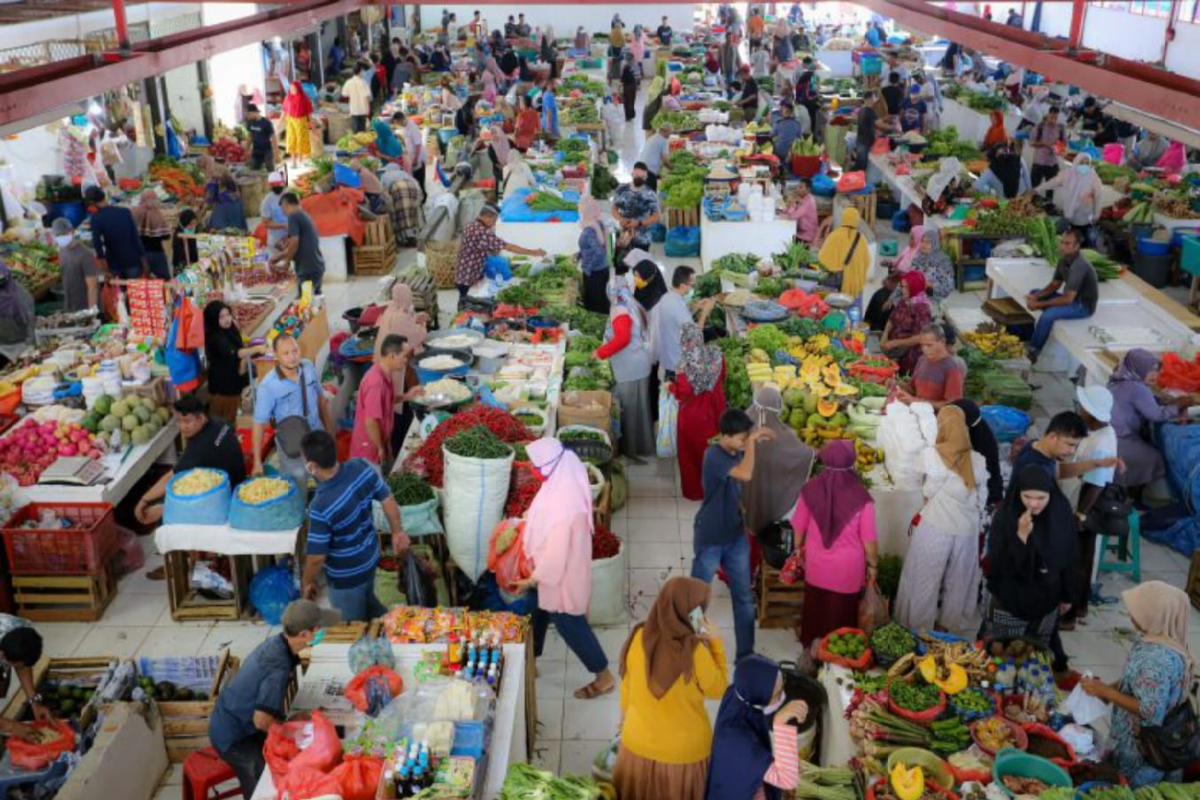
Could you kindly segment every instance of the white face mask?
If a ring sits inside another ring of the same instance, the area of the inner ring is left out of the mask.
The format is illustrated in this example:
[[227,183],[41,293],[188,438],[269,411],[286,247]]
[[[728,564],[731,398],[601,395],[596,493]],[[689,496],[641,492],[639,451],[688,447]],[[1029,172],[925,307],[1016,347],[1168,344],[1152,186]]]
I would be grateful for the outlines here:
[[773,714],[780,709],[786,700],[786,695],[782,695],[776,701],[763,708],[764,715],[769,716]]
[[58,236],[54,237],[56,244],[60,247],[66,247],[74,241],[74,234],[68,234],[66,235]]

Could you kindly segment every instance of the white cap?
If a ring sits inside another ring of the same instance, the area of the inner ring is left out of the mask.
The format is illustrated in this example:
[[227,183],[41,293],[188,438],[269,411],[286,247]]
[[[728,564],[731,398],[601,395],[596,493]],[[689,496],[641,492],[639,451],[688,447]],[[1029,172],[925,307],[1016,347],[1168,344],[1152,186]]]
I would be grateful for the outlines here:
[[267,181],[269,186],[280,186],[285,185],[285,180],[281,171],[273,171],[268,177]]
[[1113,406],[1113,396],[1107,387],[1099,385],[1084,386],[1076,389],[1076,396],[1080,406],[1099,422],[1110,423]]

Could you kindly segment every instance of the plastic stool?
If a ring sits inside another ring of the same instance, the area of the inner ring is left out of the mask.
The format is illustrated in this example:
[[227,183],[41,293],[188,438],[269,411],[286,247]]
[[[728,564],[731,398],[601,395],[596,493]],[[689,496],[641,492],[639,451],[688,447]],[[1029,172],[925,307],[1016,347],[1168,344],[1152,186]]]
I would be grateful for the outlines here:
[[[1106,534],[1101,536],[1099,552],[1099,573],[1108,572],[1129,572],[1135,583],[1141,583],[1140,558],[1140,517],[1138,512],[1135,510],[1130,512],[1128,519],[1130,531],[1124,546],[1119,537],[1110,537]],[[1114,560],[1108,560],[1107,555],[1112,552],[1118,557]]]
[[[234,770],[221,759],[211,746],[190,754],[184,762],[183,800],[224,800],[242,795]],[[221,785],[232,781],[234,785],[231,789],[220,790]]]

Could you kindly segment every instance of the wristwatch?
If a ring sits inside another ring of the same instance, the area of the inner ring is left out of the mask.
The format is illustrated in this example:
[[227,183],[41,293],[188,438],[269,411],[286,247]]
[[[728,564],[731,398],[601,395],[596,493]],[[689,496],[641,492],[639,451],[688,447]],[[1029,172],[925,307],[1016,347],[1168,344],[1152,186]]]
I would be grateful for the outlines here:
[[44,699],[41,693],[36,693],[29,698],[31,703],[33,704],[44,705]]

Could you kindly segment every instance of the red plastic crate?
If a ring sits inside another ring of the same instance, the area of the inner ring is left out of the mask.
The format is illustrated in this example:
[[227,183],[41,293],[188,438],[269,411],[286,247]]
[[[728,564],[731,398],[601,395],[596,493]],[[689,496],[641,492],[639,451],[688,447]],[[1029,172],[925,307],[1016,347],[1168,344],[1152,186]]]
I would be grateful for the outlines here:
[[[99,574],[117,549],[118,535],[113,506],[107,503],[33,503],[18,510],[0,532],[3,536],[6,553],[13,574]],[[61,519],[68,519],[78,524],[76,528],[49,530],[21,527],[27,520],[38,520],[45,509],[51,510]]]

